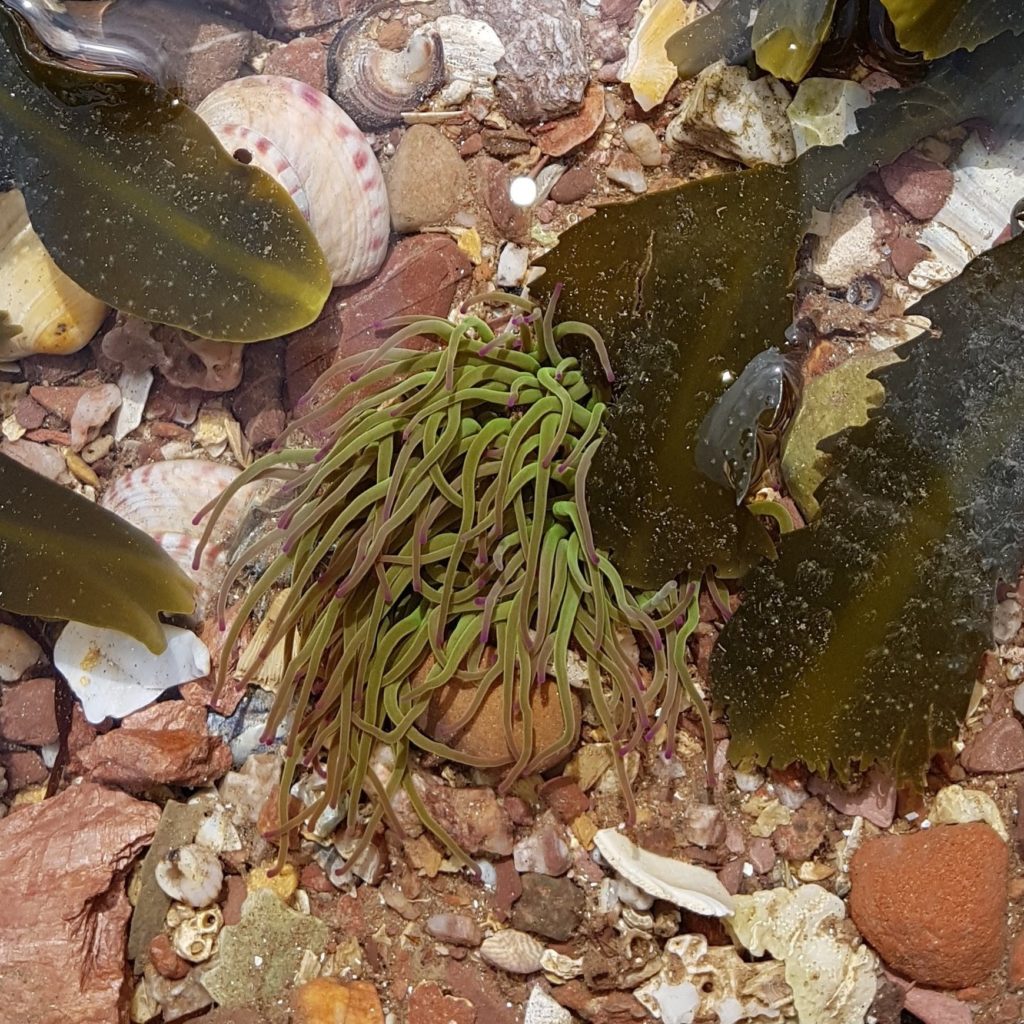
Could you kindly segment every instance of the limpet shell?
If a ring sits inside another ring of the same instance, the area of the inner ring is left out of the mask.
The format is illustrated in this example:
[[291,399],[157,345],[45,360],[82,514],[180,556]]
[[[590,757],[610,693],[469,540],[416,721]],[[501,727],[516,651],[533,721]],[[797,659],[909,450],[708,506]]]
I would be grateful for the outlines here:
[[328,52],[327,65],[330,94],[363,130],[378,131],[400,124],[402,113],[415,110],[444,83],[445,59],[441,36],[434,30],[421,31],[412,35],[403,51],[384,50],[367,31],[370,19],[376,16],[377,8],[372,8],[362,16],[351,20],[339,30]]
[[326,95],[304,83],[283,76],[259,75],[229,81],[209,94],[196,110],[227,150],[243,163],[253,163],[269,174],[285,188],[308,221],[326,257],[335,286],[354,284],[374,275],[384,261],[390,230],[390,217],[383,175],[372,149],[350,116]]
[[724,917],[733,914],[733,899],[714,873],[702,867],[651,853],[634,844],[627,836],[612,827],[597,831],[594,837],[595,845],[605,861],[621,875],[645,892],[656,898],[705,916]]
[[527,933],[513,929],[505,929],[486,938],[480,946],[480,955],[487,963],[511,973],[520,974],[530,974],[542,970],[545,946],[538,940]]
[[36,354],[62,355],[78,351],[90,341],[108,312],[108,307],[88,293],[60,270],[33,229],[21,191],[13,190],[0,194],[0,361]]

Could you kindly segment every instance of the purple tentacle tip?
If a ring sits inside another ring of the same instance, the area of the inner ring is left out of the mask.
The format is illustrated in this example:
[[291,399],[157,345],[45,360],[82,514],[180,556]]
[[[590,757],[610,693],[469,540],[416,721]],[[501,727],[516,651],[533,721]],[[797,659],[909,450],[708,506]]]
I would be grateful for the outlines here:
[[511,393],[508,398],[506,404],[508,409],[514,408],[518,401],[518,395],[514,393]]

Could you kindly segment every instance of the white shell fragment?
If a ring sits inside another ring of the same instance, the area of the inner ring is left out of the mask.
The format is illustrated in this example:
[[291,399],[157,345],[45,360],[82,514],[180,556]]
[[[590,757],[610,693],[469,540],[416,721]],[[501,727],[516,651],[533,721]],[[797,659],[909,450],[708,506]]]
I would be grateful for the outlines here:
[[210,653],[200,639],[190,631],[169,625],[162,626],[167,645],[162,654],[154,655],[143,644],[123,633],[70,621],[60,635],[54,649],[54,663],[81,702],[88,722],[99,723],[106,717],[121,718],[150,704],[168,689],[208,675],[210,671]]
[[999,809],[993,798],[981,790],[967,789],[958,785],[951,785],[943,788],[936,794],[928,816],[933,825],[978,822],[984,822],[1000,835],[1004,841],[1009,842],[1009,834]]
[[0,338],[0,361],[33,354],[61,355],[76,352],[87,344],[99,328],[108,310],[106,305],[86,292],[58,268],[32,227],[22,194],[15,189],[0,194],[0,311],[6,314],[10,324],[19,326],[21,330],[8,339]]
[[[467,84],[468,88],[463,99],[471,92],[493,98],[492,84],[497,74],[496,64],[505,56],[505,47],[493,28],[486,22],[457,15],[444,15],[424,27],[425,31],[431,29],[439,35],[442,41],[447,89],[459,82]],[[459,91],[453,90],[450,94],[441,93],[445,99],[456,96]]]
[[1024,141],[1011,139],[990,152],[975,133],[965,143],[959,156],[951,168],[954,178],[953,189],[944,206],[921,232],[918,240],[932,251],[932,257],[919,263],[910,274],[909,282],[916,290],[927,291],[959,275],[972,259],[991,248],[1010,223],[1013,208],[1024,194]]
[[792,991],[784,978],[785,966],[777,960],[746,964],[733,946],[709,947],[704,935],[686,934],[669,939],[665,947],[664,965],[657,975],[634,991],[636,999],[666,1024],[692,1024],[696,1021],[738,1022],[788,1019],[792,1017]]
[[791,125],[786,113],[790,100],[786,88],[769,74],[751,82],[745,68],[726,65],[724,61],[719,61],[703,70],[695,79],[695,86],[677,115],[666,128],[665,139],[672,146],[693,146],[750,166],[760,163],[780,165],[795,159],[796,152]]
[[217,853],[204,846],[193,843],[170,850],[156,865],[155,876],[158,885],[171,899],[195,908],[203,908],[214,902],[219,894],[223,881],[223,870]]
[[711,917],[724,917],[733,913],[733,898],[714,874],[705,868],[651,853],[638,846],[616,829],[608,828],[597,832],[594,838],[595,845],[606,862],[630,882],[657,899],[665,900],[690,911]]
[[484,961],[509,973],[528,974],[541,970],[545,948],[541,942],[528,933],[512,929],[504,929],[484,939],[480,947],[480,954]]
[[389,207],[382,173],[371,147],[350,117],[329,96],[301,82],[281,76],[256,75],[230,81],[209,93],[196,110],[231,154],[266,171],[287,190],[309,223],[325,255],[336,286],[357,283],[375,274],[385,258],[390,230]]
[[729,925],[739,942],[757,957],[767,954],[785,962],[785,977],[793,992],[794,1007],[801,1024],[862,1024],[875,995],[877,960],[873,952],[857,938],[850,938],[841,926],[846,916],[844,903],[839,897],[818,885],[808,884],[793,890],[778,888],[735,897],[735,913]]
[[42,658],[42,651],[38,644],[26,633],[12,626],[0,623],[0,681],[13,682],[19,679]]
[[849,136],[857,132],[856,111],[871,105],[871,95],[859,84],[845,79],[809,78],[802,81],[792,102],[787,109],[787,115],[791,123],[797,156],[813,146],[828,146],[840,144]]
[[642,6],[646,8],[629,42],[626,57],[619,74],[620,81],[629,84],[635,99],[644,111],[648,111],[663,101],[669,90],[678,78],[678,69],[666,54],[666,43],[671,36],[694,20],[698,12],[697,4],[678,0],[655,0]]

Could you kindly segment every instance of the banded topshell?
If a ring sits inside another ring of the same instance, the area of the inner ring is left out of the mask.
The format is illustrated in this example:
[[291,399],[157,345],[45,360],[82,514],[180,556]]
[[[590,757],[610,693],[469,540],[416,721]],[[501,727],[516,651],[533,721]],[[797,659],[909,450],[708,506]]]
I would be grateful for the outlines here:
[[14,359],[33,354],[63,355],[78,351],[90,341],[108,312],[108,307],[81,288],[58,267],[33,229],[21,191],[13,190],[0,194],[0,320],[7,326],[0,326],[0,360]]
[[209,94],[196,109],[226,149],[242,162],[255,164],[284,186],[308,221],[327,259],[335,286],[357,283],[375,274],[385,259],[390,228],[390,215],[383,177],[374,153],[359,128],[330,97],[304,83],[283,76],[259,75],[229,81]]

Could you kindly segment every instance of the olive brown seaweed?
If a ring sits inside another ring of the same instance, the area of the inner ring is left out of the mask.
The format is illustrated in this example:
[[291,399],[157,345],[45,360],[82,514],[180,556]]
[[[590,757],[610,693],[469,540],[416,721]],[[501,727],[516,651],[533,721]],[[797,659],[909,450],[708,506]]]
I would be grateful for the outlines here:
[[871,107],[858,112],[859,133],[855,145],[812,148],[787,167],[758,166],[744,171],[705,178],[628,203],[605,206],[566,232],[545,259],[546,273],[537,290],[542,297],[562,282],[561,308],[571,318],[591,322],[606,339],[618,382],[607,418],[608,433],[595,458],[591,474],[590,509],[597,544],[610,550],[614,564],[628,584],[657,588],[667,580],[715,565],[719,575],[739,575],[772,549],[767,533],[729,491],[700,473],[694,451],[703,419],[728,384],[760,351],[782,342],[792,314],[791,286],[798,246],[814,209],[829,209],[834,199],[877,164],[890,162],[920,137],[980,114],[995,122],[1013,111],[1024,81],[1024,43],[1007,33],[970,55],[958,54],[932,66],[924,82],[907,89],[882,92]]
[[991,642],[990,620],[997,582],[1014,582],[1024,560],[1024,428],[1020,415],[1024,397],[1024,290],[1024,237],[977,258],[960,277],[922,300],[912,311],[929,319],[934,331],[901,346],[902,361],[875,371],[887,398],[864,425],[842,434],[830,447],[832,474],[817,492],[822,513],[812,526],[783,539],[779,561],[754,570],[741,608],[723,631],[711,662],[714,698],[728,709],[731,735],[730,755],[738,762],[787,764],[798,760],[823,773],[831,766],[844,777],[852,762],[882,762],[897,778],[919,779],[933,753],[950,744],[966,711],[981,655]]

